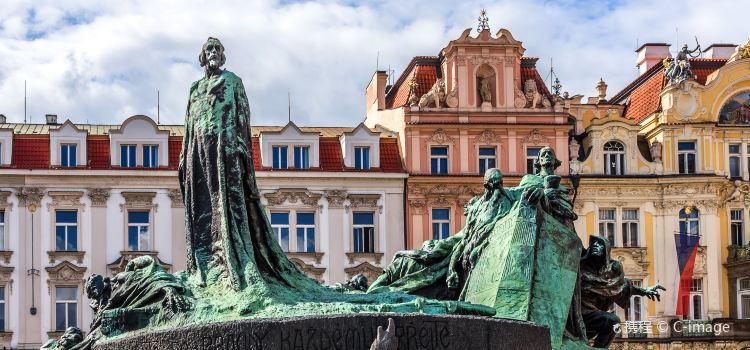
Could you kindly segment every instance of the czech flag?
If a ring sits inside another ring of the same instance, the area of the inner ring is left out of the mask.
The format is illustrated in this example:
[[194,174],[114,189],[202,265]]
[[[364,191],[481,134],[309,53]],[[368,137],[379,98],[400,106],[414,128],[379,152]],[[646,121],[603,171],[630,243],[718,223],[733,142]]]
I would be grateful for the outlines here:
[[677,292],[675,315],[681,315],[685,318],[689,317],[690,292],[693,276],[694,265],[698,249],[700,236],[696,235],[681,233],[675,234],[675,243],[678,262],[679,284]]

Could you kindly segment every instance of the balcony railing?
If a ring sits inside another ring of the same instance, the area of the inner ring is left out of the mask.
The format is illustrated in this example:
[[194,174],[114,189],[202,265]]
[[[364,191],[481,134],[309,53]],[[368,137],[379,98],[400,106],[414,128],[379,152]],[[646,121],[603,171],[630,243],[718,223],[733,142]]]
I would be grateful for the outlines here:
[[727,262],[732,263],[742,262],[746,261],[750,261],[750,245],[739,246],[735,245],[731,245],[727,247],[729,253],[728,255]]

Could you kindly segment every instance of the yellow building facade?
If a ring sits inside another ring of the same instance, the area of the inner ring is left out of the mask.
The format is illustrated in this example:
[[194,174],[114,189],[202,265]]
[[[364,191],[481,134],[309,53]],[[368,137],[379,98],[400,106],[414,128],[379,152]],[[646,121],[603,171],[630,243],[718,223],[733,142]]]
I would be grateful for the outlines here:
[[638,50],[640,76],[611,98],[606,99],[606,85],[602,80],[597,87],[599,95],[584,102],[579,95],[565,100],[576,121],[575,135],[570,140],[570,169],[572,182],[576,185],[575,208],[579,216],[575,226],[586,246],[590,235],[607,236],[613,243],[612,258],[621,261],[628,277],[644,286],[660,284],[667,288],[658,302],[632,296],[629,308],[616,310],[625,324],[612,349],[742,349],[750,346],[750,249],[748,243],[750,224],[748,185],[750,176],[750,41],[745,46],[713,45],[699,58],[689,59],[692,75],[684,82],[670,81],[664,59],[670,55],[667,44],[646,44]]

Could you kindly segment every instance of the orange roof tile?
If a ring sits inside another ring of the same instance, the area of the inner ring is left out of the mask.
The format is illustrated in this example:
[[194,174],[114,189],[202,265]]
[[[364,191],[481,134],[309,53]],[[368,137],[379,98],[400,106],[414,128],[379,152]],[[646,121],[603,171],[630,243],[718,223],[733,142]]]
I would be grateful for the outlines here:
[[384,172],[405,172],[404,168],[402,164],[400,155],[399,150],[398,143],[388,140],[380,140],[380,170]]
[[109,138],[105,136],[90,136],[87,140],[87,148],[88,166],[92,169],[110,169],[110,145]]
[[169,147],[168,151],[169,163],[168,168],[176,171],[179,167],[180,156],[182,151],[182,137],[178,136],[170,136],[168,142],[168,147]]
[[49,149],[50,145],[48,137],[30,136],[24,137],[17,137],[13,139],[12,156],[12,166],[17,168],[32,169],[44,169],[49,168],[50,164],[49,162],[50,154]]
[[409,94],[409,84],[415,76],[418,85],[416,92],[417,96],[421,96],[429,91],[440,76],[440,71],[438,68],[440,62],[438,58],[433,56],[418,56],[413,58],[407,67],[393,85],[386,95],[386,109],[398,108],[408,104]]
[[320,162],[320,168],[324,171],[343,171],[343,158],[341,149],[341,145],[338,138],[327,139],[321,138],[319,142]]

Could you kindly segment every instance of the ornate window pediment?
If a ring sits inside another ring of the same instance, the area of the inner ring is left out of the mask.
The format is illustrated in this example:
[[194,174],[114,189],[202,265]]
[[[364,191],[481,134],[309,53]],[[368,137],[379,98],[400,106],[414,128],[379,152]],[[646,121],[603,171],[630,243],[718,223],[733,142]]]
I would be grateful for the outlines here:
[[437,128],[427,139],[427,143],[429,144],[444,145],[455,144],[455,139],[446,133],[446,131],[442,128]]
[[549,138],[542,134],[540,130],[538,129],[534,129],[523,139],[522,143],[526,144],[537,145],[543,145],[541,146],[547,145],[550,143]]
[[319,203],[322,194],[313,193],[305,189],[280,189],[274,192],[264,194],[264,196],[268,202],[269,206],[279,206],[285,203],[292,204],[298,204],[309,207],[316,208],[316,209],[322,207]]
[[184,208],[184,206],[182,194],[179,189],[169,189],[167,193],[167,195],[170,199],[172,208]]
[[49,212],[53,208],[57,208],[61,207],[66,208],[74,208],[79,209],[84,212],[85,206],[80,200],[83,195],[83,191],[48,191],[47,195],[52,198],[52,202],[47,204],[47,209]]
[[324,195],[328,202],[328,208],[344,208],[344,204],[348,197],[348,193],[344,190],[327,190]]
[[43,189],[36,187],[21,187],[17,188],[16,195],[19,200],[19,206],[27,208],[31,206],[35,208],[39,206],[41,201],[44,196],[44,192]]
[[158,252],[154,251],[120,251],[121,256],[111,263],[106,265],[109,270],[112,276],[114,276],[123,271],[129,262],[137,257],[147,255],[153,257],[162,267],[170,273],[173,265],[165,263],[158,258]]
[[324,272],[325,274],[326,268],[320,267],[315,267],[314,265],[306,263],[302,259],[294,257],[296,258],[290,258],[289,260],[293,263],[303,272],[309,276],[315,279],[322,284],[324,282],[323,277]]
[[121,211],[124,211],[126,209],[142,209],[147,210],[154,209],[156,212],[158,208],[158,204],[154,204],[153,200],[156,194],[155,192],[122,192],[121,194],[125,200],[125,204],[120,204]]
[[377,204],[381,196],[380,194],[349,194],[348,197],[349,201],[349,205],[346,205],[345,208],[347,212],[352,208],[367,208],[372,209],[377,208],[382,213],[383,206]]
[[363,262],[356,266],[344,269],[347,275],[347,279],[350,279],[354,276],[358,274],[362,274],[367,277],[369,283],[373,282],[383,273],[383,269],[379,267],[375,266],[368,262]]
[[483,132],[474,139],[474,143],[477,144],[487,144],[485,145],[497,144],[501,143],[501,139],[497,136],[495,132],[490,129],[485,129]]
[[110,196],[110,189],[106,188],[89,188],[86,193],[91,201],[91,207],[107,207],[107,202]]
[[68,261],[63,261],[54,266],[45,268],[48,274],[48,293],[51,293],[51,286],[56,285],[80,285],[84,280],[84,274],[87,269],[86,267],[78,266]]

